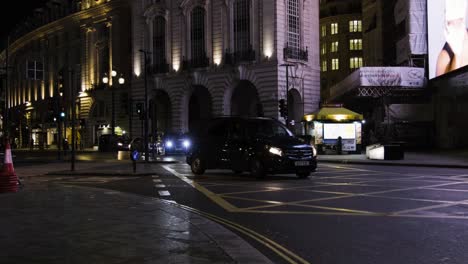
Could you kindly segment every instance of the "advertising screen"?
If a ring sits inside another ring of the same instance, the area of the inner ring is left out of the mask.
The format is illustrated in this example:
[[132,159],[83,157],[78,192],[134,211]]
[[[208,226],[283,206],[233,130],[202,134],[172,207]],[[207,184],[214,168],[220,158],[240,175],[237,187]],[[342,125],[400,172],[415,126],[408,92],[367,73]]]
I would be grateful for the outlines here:
[[468,26],[467,21],[467,0],[432,0],[427,2],[428,39],[429,67],[429,79],[437,77],[462,67],[468,65],[468,37],[467,30]]
[[355,126],[356,125],[352,123],[350,124],[333,123],[331,124],[324,124],[324,139],[337,139],[340,135],[342,139],[355,139],[356,135]]

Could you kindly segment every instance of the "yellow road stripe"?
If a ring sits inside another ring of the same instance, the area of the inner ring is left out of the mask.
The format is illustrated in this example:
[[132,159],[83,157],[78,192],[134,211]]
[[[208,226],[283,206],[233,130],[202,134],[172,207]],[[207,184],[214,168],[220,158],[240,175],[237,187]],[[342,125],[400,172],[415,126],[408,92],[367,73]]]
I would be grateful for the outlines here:
[[417,208],[405,210],[398,211],[393,213],[395,215],[401,214],[405,214],[410,212],[414,212],[423,211],[428,209],[432,209],[448,207],[453,206],[459,204],[463,204],[467,202],[467,200],[466,200],[453,204],[446,204],[429,206]]
[[179,207],[184,208],[190,211],[195,212],[212,220],[230,227],[237,230],[269,248],[282,257],[290,263],[298,263],[309,264],[309,262],[274,241],[254,231],[239,224],[223,218],[204,212],[198,210],[187,206],[178,204]]
[[174,175],[194,188],[201,192],[220,206],[226,210],[230,212],[234,212],[238,210],[238,208],[231,204],[214,193],[210,191],[201,185],[192,180],[189,179],[168,166],[161,166],[165,169],[170,172]]
[[[260,234],[239,224],[217,216],[207,213],[201,211],[184,205],[176,204],[180,207],[190,211],[195,212],[212,220],[230,227],[250,237],[256,241],[260,243],[269,248],[288,262],[292,264],[302,263],[304,264],[308,264],[310,263],[279,244]],[[224,208],[229,207],[232,209],[238,209],[220,198],[202,186],[189,179],[178,173],[174,170],[166,166],[162,166],[167,170],[191,186],[197,189]]]

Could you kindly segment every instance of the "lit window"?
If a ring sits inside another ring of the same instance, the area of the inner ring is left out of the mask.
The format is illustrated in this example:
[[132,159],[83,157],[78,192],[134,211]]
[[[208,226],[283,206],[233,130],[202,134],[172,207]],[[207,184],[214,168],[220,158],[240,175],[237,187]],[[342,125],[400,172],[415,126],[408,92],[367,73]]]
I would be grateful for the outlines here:
[[350,39],[349,46],[350,44],[349,49],[352,50],[362,50],[362,39]]
[[361,57],[353,57],[355,58],[350,58],[350,69],[356,69],[362,67],[363,61]]
[[321,54],[324,55],[327,53],[326,44],[327,43],[323,43],[321,49]]
[[332,59],[332,70],[339,70],[339,59],[335,58],[336,59]]
[[331,50],[329,51],[334,52],[338,52],[338,48],[339,42],[337,41],[333,42],[331,44]]
[[360,20],[351,20],[353,21],[349,21],[349,32],[362,32],[362,21]]
[[322,72],[326,72],[327,70],[327,62],[325,59],[323,62],[322,60],[321,70]]
[[321,28],[321,36],[324,37],[325,37],[327,32],[327,28],[326,25],[322,25]]
[[331,26],[331,34],[333,35],[338,34],[338,23],[332,23]]

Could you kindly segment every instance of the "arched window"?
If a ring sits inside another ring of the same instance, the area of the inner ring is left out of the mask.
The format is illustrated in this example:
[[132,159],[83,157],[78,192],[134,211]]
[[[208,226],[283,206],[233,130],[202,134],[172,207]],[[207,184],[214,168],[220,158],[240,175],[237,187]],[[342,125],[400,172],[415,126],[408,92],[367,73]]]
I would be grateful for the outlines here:
[[191,51],[192,67],[200,67],[207,66],[206,52],[205,47],[205,22],[204,24],[205,18],[205,12],[204,8],[200,7],[195,7],[192,12],[191,21]]
[[250,0],[235,0],[233,7],[234,14],[233,18],[234,18],[233,24],[234,42],[234,51],[237,58],[241,57],[245,57],[251,51],[250,34]]
[[159,16],[154,19],[153,30],[153,60],[154,72],[157,73],[167,72],[168,69],[166,61],[166,22],[164,18]]

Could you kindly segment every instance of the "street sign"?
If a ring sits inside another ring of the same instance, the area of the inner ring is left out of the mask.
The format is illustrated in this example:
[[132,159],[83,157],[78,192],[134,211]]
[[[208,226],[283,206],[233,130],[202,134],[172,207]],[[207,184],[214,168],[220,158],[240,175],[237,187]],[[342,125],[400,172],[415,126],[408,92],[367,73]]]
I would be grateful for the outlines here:
[[134,162],[135,161],[139,160],[140,156],[140,153],[136,150],[134,150],[131,154],[131,158]]

